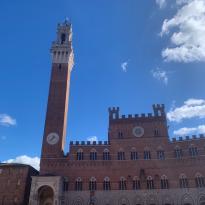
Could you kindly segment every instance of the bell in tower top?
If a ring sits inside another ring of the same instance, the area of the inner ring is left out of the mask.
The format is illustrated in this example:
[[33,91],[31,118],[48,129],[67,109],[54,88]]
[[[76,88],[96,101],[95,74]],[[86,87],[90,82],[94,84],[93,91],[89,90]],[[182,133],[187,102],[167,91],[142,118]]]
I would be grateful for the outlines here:
[[64,22],[60,24],[60,23],[58,24],[57,33],[57,42],[62,45],[65,45],[72,41],[72,26],[70,22],[69,22],[67,18],[66,18]]
[[[73,62],[72,63],[68,61],[73,61],[73,57],[72,38],[72,26],[68,19],[64,19],[66,20],[62,23],[59,23],[57,27],[57,35],[56,42],[55,40],[52,44],[51,50],[52,58],[52,63],[56,63],[60,64],[63,63],[67,63],[72,64]],[[70,68],[73,66],[69,66]]]

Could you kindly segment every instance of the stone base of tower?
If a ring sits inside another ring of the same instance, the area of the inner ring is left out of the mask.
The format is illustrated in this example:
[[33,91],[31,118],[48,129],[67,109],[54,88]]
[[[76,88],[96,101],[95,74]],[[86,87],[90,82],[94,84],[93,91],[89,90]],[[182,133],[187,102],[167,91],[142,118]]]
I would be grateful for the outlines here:
[[140,190],[110,191],[97,191],[93,192],[87,191],[63,191],[63,177],[57,176],[51,176],[43,177],[32,177],[32,184],[30,196],[29,205],[91,205],[89,204],[96,205],[154,205],[185,205],[183,204],[192,205],[205,205],[205,188],[196,188],[174,189],[170,189]]

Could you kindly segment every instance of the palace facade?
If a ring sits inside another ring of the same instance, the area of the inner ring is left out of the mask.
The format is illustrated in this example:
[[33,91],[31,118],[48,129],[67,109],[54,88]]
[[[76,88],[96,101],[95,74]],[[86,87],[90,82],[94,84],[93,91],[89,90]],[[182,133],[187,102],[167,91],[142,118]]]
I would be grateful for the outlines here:
[[67,21],[58,25],[57,32],[57,37],[51,46],[52,62],[51,77],[44,133],[42,145],[42,151],[40,169],[40,176],[32,176],[32,183],[30,195],[30,205],[124,205],[205,205],[205,138],[203,135],[169,140],[168,127],[166,117],[165,108],[163,104],[156,104],[152,106],[152,113],[136,115],[121,115],[118,107],[109,108],[109,119],[108,136],[107,141],[100,141],[96,142],[82,141],[70,142],[69,154],[64,153],[64,147],[66,135],[70,80],[74,59],[72,44],[72,31],[71,24]]

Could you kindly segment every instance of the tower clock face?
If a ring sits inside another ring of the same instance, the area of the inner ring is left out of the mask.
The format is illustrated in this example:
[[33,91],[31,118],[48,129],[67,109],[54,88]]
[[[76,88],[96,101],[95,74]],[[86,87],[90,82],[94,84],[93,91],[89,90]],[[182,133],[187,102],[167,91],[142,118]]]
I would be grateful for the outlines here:
[[53,145],[55,145],[59,140],[59,135],[58,134],[53,132],[53,133],[48,134],[47,139],[48,144]]
[[144,129],[142,127],[138,126],[137,126],[133,128],[133,135],[136,137],[142,137],[144,134]]

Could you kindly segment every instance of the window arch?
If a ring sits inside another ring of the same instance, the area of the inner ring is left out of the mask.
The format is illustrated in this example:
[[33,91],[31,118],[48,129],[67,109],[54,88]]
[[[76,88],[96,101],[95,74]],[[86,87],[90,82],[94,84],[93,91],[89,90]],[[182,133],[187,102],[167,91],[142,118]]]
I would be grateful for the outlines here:
[[67,177],[64,177],[63,182],[63,190],[64,192],[68,191],[69,186],[69,182]]
[[94,149],[91,149],[90,154],[90,160],[97,160],[97,153],[96,149],[92,148]]
[[185,174],[181,174],[179,178],[180,189],[181,188],[188,188],[188,180]]
[[105,177],[103,183],[103,189],[107,191],[110,190],[111,190],[110,178],[109,177]]
[[195,179],[196,187],[199,188],[205,187],[205,181],[203,176],[199,173],[198,172],[195,176]]
[[175,158],[180,159],[182,158],[183,154],[182,149],[178,146],[176,146],[174,151],[175,155]]
[[169,184],[168,179],[166,175],[162,175],[161,178],[161,189],[168,189],[169,188]]
[[103,154],[103,160],[110,160],[110,153],[108,149],[106,149],[108,148],[104,149]]
[[147,189],[154,189],[154,181],[152,177],[150,176],[148,176],[147,179]]
[[197,147],[192,144],[189,146],[189,155],[192,157],[194,157],[198,155],[198,151]]
[[127,188],[126,183],[126,179],[123,177],[121,177],[119,183],[119,189],[122,190],[126,190]]
[[97,190],[97,185],[96,178],[95,177],[91,177],[89,183],[89,189],[90,191],[94,191]]
[[81,177],[78,177],[75,182],[75,190],[78,191],[82,191],[82,186],[83,186]]
[[144,159],[147,160],[151,159],[151,153],[148,147],[147,146],[144,150]]
[[135,147],[132,147],[131,151],[130,155],[131,154],[130,156],[131,160],[137,160],[138,158],[138,154]]
[[61,44],[63,44],[65,42],[66,38],[66,34],[64,33],[62,33],[61,36]]
[[157,159],[162,160],[166,159],[165,158],[165,156],[164,149],[160,146],[159,148],[158,146],[157,155]]
[[136,176],[134,177],[133,178],[133,190],[137,190],[140,189],[141,186],[139,178]]
[[84,159],[83,148],[82,150],[81,148],[77,150],[77,160],[83,160]]
[[119,149],[118,154],[118,160],[125,160],[125,151],[124,153],[123,149]]

